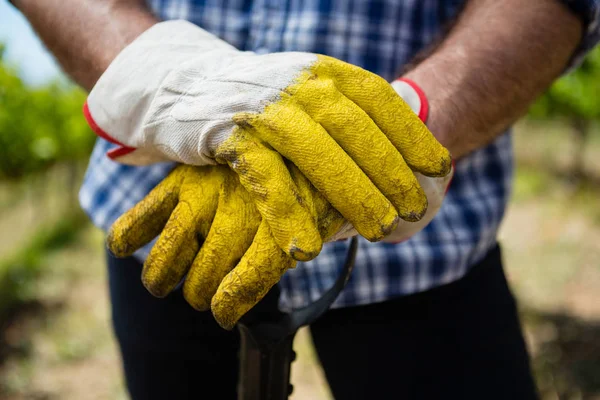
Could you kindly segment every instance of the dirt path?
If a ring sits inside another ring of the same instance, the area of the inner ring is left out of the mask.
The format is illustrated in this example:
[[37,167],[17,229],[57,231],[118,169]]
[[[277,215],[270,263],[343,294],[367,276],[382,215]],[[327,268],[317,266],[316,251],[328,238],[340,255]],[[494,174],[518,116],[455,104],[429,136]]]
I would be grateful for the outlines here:
[[[9,344],[22,349],[25,357],[16,356],[9,359],[0,378],[0,387],[4,387],[4,398],[8,400],[43,399],[83,399],[126,399],[121,383],[117,354],[109,324],[109,312],[101,247],[102,236],[94,228],[88,228],[76,243],[48,256],[46,272],[34,289],[41,302],[42,311],[31,314],[26,314],[14,322],[7,335]],[[23,337],[28,337],[27,342],[20,343]]]

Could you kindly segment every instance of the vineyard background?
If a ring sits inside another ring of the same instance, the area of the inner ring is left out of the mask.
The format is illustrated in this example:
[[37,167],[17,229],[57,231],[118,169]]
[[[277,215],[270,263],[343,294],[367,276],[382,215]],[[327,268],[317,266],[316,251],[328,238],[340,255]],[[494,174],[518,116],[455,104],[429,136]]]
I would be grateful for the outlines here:
[[[1,60],[4,48],[0,47],[0,399],[116,399],[125,397],[117,353],[110,327],[102,247],[103,234],[91,226],[78,207],[76,196],[94,140],[81,115],[84,93],[63,79],[33,88],[22,81],[16,68]],[[529,115],[516,126],[515,145],[517,162],[515,191],[501,234],[510,282],[519,299],[537,379],[544,399],[600,399],[600,128],[600,49],[595,49],[580,68],[563,77],[533,106]],[[295,399],[329,399],[307,332],[298,338],[299,361],[294,364]]]

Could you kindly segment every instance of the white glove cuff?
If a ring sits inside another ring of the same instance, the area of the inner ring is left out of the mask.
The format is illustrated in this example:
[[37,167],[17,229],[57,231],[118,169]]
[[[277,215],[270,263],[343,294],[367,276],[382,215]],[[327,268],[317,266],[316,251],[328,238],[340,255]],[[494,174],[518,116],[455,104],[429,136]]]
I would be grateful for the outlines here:
[[[90,93],[84,108],[84,114],[94,132],[105,139],[122,146],[108,153],[111,158],[119,158],[119,161],[127,163],[127,155],[135,150],[135,164],[145,164],[153,162],[166,161],[165,156],[153,149],[135,149],[143,146],[144,138],[141,134],[144,117],[149,109],[160,85],[171,71],[192,57],[204,56],[215,51],[238,52],[234,47],[190,22],[179,20],[173,20],[159,23],[145,31],[119,54],[100,78]],[[132,147],[122,145],[123,141]],[[126,114],[122,110],[129,110]]]

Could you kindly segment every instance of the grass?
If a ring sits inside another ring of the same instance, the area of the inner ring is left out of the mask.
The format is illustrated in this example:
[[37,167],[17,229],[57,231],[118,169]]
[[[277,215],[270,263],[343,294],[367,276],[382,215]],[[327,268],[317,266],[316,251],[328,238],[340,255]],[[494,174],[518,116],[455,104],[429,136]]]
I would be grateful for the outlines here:
[[[573,165],[578,154],[576,150],[576,138],[572,133],[571,127],[564,121],[541,121],[523,120],[515,126],[515,154],[520,167],[530,167],[560,175],[567,176],[569,170]],[[600,133],[600,126],[593,125],[582,155],[584,171],[589,178],[597,183],[600,179]]]
[[62,247],[50,249],[44,254],[44,262],[36,280],[31,282],[29,290],[36,301],[36,306],[30,309],[26,308],[8,322],[3,333],[4,346],[13,349],[0,371],[0,398],[13,400],[34,398],[49,399],[125,399],[117,350],[110,326],[110,317],[105,280],[104,257],[102,245],[103,234],[86,223],[75,238]]
[[7,313],[19,303],[35,297],[30,291],[33,282],[38,278],[41,271],[45,265],[44,258],[48,252],[62,247],[73,241],[79,231],[87,222],[86,218],[80,211],[71,215],[67,215],[57,223],[50,226],[42,226],[22,248],[9,258],[0,263],[0,322],[4,320]]

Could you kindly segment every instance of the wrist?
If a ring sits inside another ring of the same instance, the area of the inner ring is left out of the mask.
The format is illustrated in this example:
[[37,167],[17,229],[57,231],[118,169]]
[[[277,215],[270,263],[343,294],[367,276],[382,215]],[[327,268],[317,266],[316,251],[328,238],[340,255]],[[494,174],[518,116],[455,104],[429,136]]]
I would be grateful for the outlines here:
[[459,128],[455,125],[460,121],[456,116],[458,113],[458,108],[453,96],[447,84],[440,83],[434,68],[427,65],[427,60],[416,68],[405,75],[401,78],[414,82],[420,88],[427,100],[428,110],[426,124],[429,129],[437,140],[450,151],[454,159],[458,158],[464,155],[457,144],[455,135],[452,132],[461,132],[465,128]]
[[211,51],[222,50],[229,51],[235,49],[225,42],[190,22],[179,20],[167,21],[147,24],[134,35],[125,39],[114,54],[110,54],[101,78],[96,86],[102,86],[107,81],[117,88],[111,88],[111,93],[119,93],[116,89],[133,81],[137,82],[140,90],[147,92],[161,83],[165,76],[173,69],[195,56],[200,55],[204,56]]
[[94,41],[89,43],[87,52],[89,59],[84,68],[72,69],[67,71],[74,79],[88,91],[91,91],[101,77],[107,70],[117,57],[133,42],[151,28],[158,22],[154,17],[146,12],[139,12],[131,10],[122,13],[114,12],[122,21],[115,24],[111,34],[104,37],[99,37]]

